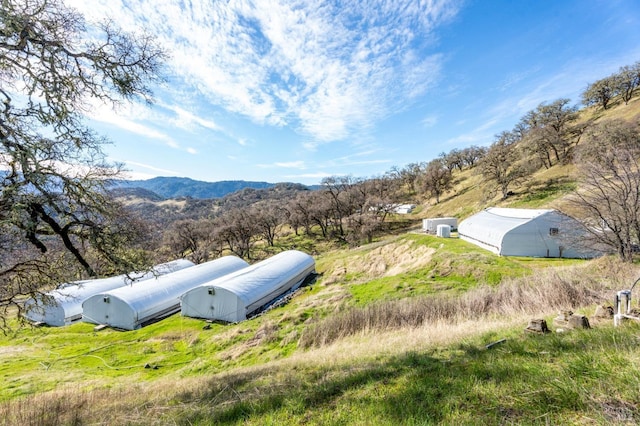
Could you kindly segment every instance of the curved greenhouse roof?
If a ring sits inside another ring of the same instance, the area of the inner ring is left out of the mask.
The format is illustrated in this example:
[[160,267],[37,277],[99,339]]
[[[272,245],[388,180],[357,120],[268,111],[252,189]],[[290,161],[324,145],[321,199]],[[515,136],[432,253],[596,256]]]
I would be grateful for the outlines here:
[[201,284],[242,269],[248,267],[248,263],[236,256],[225,256],[187,269],[132,285],[97,294],[87,299],[83,304],[83,321],[99,324],[105,324],[118,329],[133,330],[180,311],[180,296],[185,292]]
[[302,284],[305,279],[315,271],[315,262],[311,256],[299,251],[289,250],[278,254],[232,274],[201,285],[185,293],[181,298],[181,309],[182,315],[191,317],[234,322],[245,320],[249,314],[268,304],[284,293]]
[[602,253],[588,247],[586,233],[578,221],[556,210],[546,209],[494,208],[486,209],[461,222],[458,228],[458,234],[460,238],[503,256],[586,258],[597,256]]
[[150,272],[116,276],[107,278],[79,281],[66,284],[55,290],[46,293],[44,297],[28,300],[25,304],[25,317],[34,322],[41,322],[53,326],[61,326],[68,325],[82,318],[82,304],[87,298],[99,293],[126,286],[134,282],[136,283],[151,279],[159,275],[167,274],[188,268],[193,267],[194,263],[185,259],[180,259],[155,266]]

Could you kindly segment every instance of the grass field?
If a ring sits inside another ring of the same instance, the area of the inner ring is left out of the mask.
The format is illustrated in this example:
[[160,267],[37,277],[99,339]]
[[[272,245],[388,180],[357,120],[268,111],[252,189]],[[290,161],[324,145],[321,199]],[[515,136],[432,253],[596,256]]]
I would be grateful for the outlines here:
[[[0,414],[7,424],[365,424],[460,424],[541,423],[628,422],[638,420],[638,328],[631,324],[614,329],[610,320],[590,330],[540,336],[522,332],[529,319],[541,316],[551,324],[558,311],[565,308],[591,315],[597,304],[609,301],[614,291],[628,286],[637,272],[636,266],[624,266],[611,259],[588,261],[548,259],[500,258],[457,239],[444,240],[421,234],[408,234],[382,240],[362,248],[336,250],[317,257],[318,279],[314,286],[303,288],[290,303],[251,320],[233,325],[210,324],[176,315],[137,331],[94,330],[93,325],[81,323],[67,327],[21,329],[0,339]],[[503,339],[507,340],[488,351],[484,345]]]
[[[558,332],[553,322],[559,311],[567,309],[591,317],[597,305],[610,304],[616,291],[627,288],[640,274],[639,264],[623,264],[612,258],[592,260],[501,258],[456,238],[443,239],[412,232],[386,236],[356,249],[292,234],[282,236],[274,248],[265,248],[262,259],[283,248],[296,248],[314,254],[319,275],[316,283],[299,291],[288,304],[236,325],[210,324],[176,315],[136,331],[95,330],[93,325],[81,323],[61,328],[17,328],[0,338],[0,423],[9,425],[214,424],[382,424],[470,424],[572,424],[581,425],[640,424],[640,325],[630,322],[614,329],[612,320],[592,321],[593,329]],[[560,165],[536,173],[529,181],[513,188],[514,195],[504,200],[488,191],[480,175],[470,169],[456,175],[456,184],[437,204],[425,199],[410,220],[441,216],[466,217],[490,205],[534,208],[563,207],[563,198],[576,187],[573,165]],[[613,105],[606,116],[637,120],[640,102],[637,98],[628,105]],[[544,318],[554,332],[542,335],[523,332],[529,320]],[[582,120],[601,119],[599,111],[585,110]]]

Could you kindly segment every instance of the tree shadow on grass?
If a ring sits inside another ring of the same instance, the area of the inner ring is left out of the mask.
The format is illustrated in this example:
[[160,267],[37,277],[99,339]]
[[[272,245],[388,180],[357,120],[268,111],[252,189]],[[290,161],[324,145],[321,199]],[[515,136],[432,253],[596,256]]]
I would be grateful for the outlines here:
[[[570,368],[557,360],[565,356],[575,356],[585,349],[582,342],[553,335],[515,339],[488,350],[481,346],[461,345],[447,350],[445,355],[436,351],[414,352],[363,363],[315,366],[303,365],[292,367],[262,368],[216,377],[210,381],[207,389],[198,395],[184,394],[178,399],[189,406],[196,399],[201,402],[179,417],[182,423],[227,424],[245,422],[258,424],[264,417],[283,419],[293,423],[330,424],[352,424],[375,419],[376,424],[434,424],[438,423],[497,424],[514,423],[543,424],[549,421],[562,421],[587,411],[598,419],[598,410],[589,406],[591,396],[588,390],[600,377],[581,376],[578,369]],[[631,419],[638,419],[640,412],[631,410]]]

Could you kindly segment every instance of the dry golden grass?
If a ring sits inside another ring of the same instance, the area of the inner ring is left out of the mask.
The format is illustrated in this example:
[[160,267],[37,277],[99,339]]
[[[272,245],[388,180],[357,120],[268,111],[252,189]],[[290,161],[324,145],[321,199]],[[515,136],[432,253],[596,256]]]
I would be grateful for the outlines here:
[[[576,266],[545,269],[533,276],[510,280],[495,288],[481,287],[455,298],[433,298],[384,303],[368,308],[348,308],[308,329],[300,338],[298,351],[289,357],[255,366],[235,368],[227,372],[199,377],[182,378],[174,375],[148,382],[124,381],[108,390],[96,383],[93,389],[87,386],[68,386],[55,391],[17,399],[0,404],[0,416],[5,424],[63,425],[72,424],[164,424],[175,421],[177,415],[209,406],[218,409],[270,393],[285,394],[287,387],[302,386],[298,381],[313,375],[313,371],[350,374],[354,369],[407,353],[447,347],[487,333],[498,336],[516,327],[524,328],[529,319],[555,315],[561,308],[592,312],[593,305],[609,301],[616,290],[627,288],[640,272],[638,266],[620,264],[616,259],[606,258]],[[242,347],[255,346],[274,339],[279,325],[267,320]],[[220,354],[224,357],[239,356],[231,349]],[[299,337],[295,335],[285,337],[290,341]],[[305,371],[301,376],[296,372],[301,369]],[[242,395],[236,392],[241,387]]]
[[[555,208],[565,211],[568,206],[564,201],[566,194],[561,193],[549,200],[543,200],[539,203],[528,200],[528,196],[544,189],[549,186],[576,181],[576,172],[573,164],[557,164],[549,169],[540,169],[524,182],[514,185],[511,189],[515,194],[504,201],[498,193],[491,194],[489,187],[483,179],[477,168],[465,170],[454,174],[454,187],[441,197],[440,203],[436,204],[434,199],[429,199],[422,203],[416,215],[419,219],[433,217],[453,216],[463,219],[489,206],[512,207]],[[626,105],[617,99],[612,102],[607,110],[597,107],[582,108],[577,123],[581,124],[589,122],[596,123],[603,120],[621,119],[631,122],[640,123],[640,97],[635,97]]]
[[368,245],[364,249],[354,250],[348,255],[337,261],[332,263],[331,267],[323,272],[324,276],[322,281],[324,286],[343,281],[347,275],[354,277],[362,277],[366,280],[387,276],[393,276],[428,265],[435,250],[425,246],[412,247],[408,242],[383,241],[376,244]]
[[541,313],[549,314],[564,309],[573,309],[611,301],[616,290],[626,288],[637,274],[637,269],[623,264],[613,258],[604,258],[586,265],[544,269],[531,276],[512,279],[496,287],[483,286],[469,291],[458,297],[444,296],[425,297],[377,303],[364,307],[351,307],[307,327],[299,342],[302,347],[321,347],[349,336],[423,327],[427,324],[445,323],[452,325],[474,318],[479,321],[526,316]]

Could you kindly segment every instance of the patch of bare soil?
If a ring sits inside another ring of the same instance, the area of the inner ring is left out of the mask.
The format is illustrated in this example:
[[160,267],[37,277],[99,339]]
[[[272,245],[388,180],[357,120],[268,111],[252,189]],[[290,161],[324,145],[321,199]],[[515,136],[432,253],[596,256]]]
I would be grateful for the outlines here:
[[11,355],[22,352],[26,350],[26,348],[22,346],[0,346],[0,357],[6,355]]
[[354,277],[362,275],[368,279],[398,275],[406,272],[424,267],[430,262],[435,249],[424,246],[413,246],[411,242],[393,242],[384,245],[380,245],[363,255],[359,253],[347,257],[336,263],[332,270],[326,271],[323,283],[326,285],[341,281],[348,274]]

